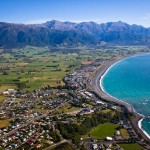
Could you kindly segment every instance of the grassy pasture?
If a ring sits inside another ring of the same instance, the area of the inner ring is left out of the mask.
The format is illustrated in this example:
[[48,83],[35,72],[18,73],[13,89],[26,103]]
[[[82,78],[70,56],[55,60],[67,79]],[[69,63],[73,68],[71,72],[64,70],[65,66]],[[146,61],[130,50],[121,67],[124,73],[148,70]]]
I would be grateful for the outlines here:
[[5,90],[9,88],[13,88],[17,89],[18,88],[25,91],[30,91],[41,87],[47,85],[54,86],[63,85],[62,79],[68,74],[77,68],[82,64],[89,64],[97,59],[106,60],[114,59],[117,57],[125,56],[129,54],[131,55],[136,53],[143,52],[147,52],[150,50],[144,47],[138,46],[120,46],[104,48],[94,49],[87,49],[82,47],[74,48],[63,47],[53,48],[44,47],[40,48],[28,46],[20,49],[0,49],[1,54],[0,65],[0,78],[1,76],[0,84],[0,90]]
[[104,113],[105,114],[110,113],[111,116],[113,116],[117,113],[116,112],[110,109],[104,109],[106,110],[101,110],[100,113]]
[[47,48],[25,47],[27,48],[19,49],[14,49],[9,51],[4,50],[4,52],[1,57],[3,58],[0,61],[0,68],[2,71],[0,74],[1,79],[0,82],[0,90],[5,90],[9,88],[18,88],[16,84],[21,83],[25,86],[22,87],[23,90],[28,91],[48,85],[53,86],[63,85],[62,78],[64,77],[73,70],[80,66],[81,64],[80,60],[77,59],[77,54],[72,53],[68,54],[54,53],[53,54],[49,52],[49,48],[48,48]]
[[114,135],[116,129],[119,125],[114,124],[110,123],[104,123],[106,124],[102,124],[92,129],[90,132],[91,137],[99,139],[103,139],[107,137],[108,135],[110,137]]
[[118,144],[125,150],[144,150],[141,146],[136,143],[132,144]]
[[72,106],[68,104],[65,105],[61,108],[57,109],[55,113],[54,111],[53,114],[58,114],[70,112],[76,111],[78,108]]
[[125,137],[129,137],[129,134],[126,129],[121,129],[120,131],[122,136]]

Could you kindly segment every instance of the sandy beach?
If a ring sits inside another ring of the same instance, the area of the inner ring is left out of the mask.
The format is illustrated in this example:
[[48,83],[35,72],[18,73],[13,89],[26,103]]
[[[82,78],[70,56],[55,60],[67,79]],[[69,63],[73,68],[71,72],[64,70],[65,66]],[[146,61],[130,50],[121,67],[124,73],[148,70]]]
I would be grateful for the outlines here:
[[122,57],[122,59],[118,59],[113,61],[105,62],[101,67],[95,74],[92,79],[92,82],[90,84],[91,89],[102,98],[106,100],[107,101],[113,102],[119,104],[117,105],[122,105],[126,107],[128,111],[134,115],[134,117],[131,121],[131,124],[133,128],[137,134],[140,138],[145,140],[146,141],[150,144],[150,140],[148,136],[147,137],[144,130],[143,132],[141,125],[141,121],[143,118],[143,116],[136,112],[133,107],[129,104],[123,101],[115,99],[115,98],[110,96],[104,92],[100,85],[100,80],[108,69],[114,64],[123,59]]

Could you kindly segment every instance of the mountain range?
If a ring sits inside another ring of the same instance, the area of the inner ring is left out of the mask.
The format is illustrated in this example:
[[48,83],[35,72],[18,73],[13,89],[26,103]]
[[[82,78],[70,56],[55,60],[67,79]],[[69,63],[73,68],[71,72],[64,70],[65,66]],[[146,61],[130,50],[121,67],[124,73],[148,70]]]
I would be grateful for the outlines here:
[[55,20],[54,20],[41,24],[19,24],[0,22],[0,48],[11,48],[22,47],[27,45],[36,46],[46,46],[69,45],[94,45],[99,44],[102,42],[111,43],[109,44],[131,45],[150,45],[150,28],[146,28],[142,26],[136,25],[130,25],[126,23],[120,21],[118,22],[110,22],[106,23],[98,24],[94,22],[83,22],[79,23],[67,22],[63,22]]

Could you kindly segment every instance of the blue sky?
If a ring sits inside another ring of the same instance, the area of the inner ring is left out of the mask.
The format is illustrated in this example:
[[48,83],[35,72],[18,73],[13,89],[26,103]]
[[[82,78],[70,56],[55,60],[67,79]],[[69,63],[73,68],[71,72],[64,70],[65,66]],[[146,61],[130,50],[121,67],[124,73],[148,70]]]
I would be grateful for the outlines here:
[[0,0],[0,22],[24,23],[26,24],[33,23],[40,23],[47,22],[45,21],[56,19],[54,20],[69,21],[77,22],[88,21],[93,21],[98,23],[102,23],[114,21],[121,21],[126,22],[130,24],[135,24],[142,25],[148,27],[150,27],[150,0]]

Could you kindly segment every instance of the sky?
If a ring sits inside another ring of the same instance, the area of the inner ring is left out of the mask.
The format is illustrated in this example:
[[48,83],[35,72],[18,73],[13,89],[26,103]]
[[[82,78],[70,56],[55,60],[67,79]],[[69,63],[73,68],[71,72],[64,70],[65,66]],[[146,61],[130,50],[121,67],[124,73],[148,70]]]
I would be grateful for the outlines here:
[[43,23],[47,21],[54,20],[66,21],[79,22],[84,22],[93,21],[99,23],[122,21],[131,24],[136,24],[141,25],[146,27],[150,27],[150,0],[0,0],[0,22],[19,23],[29,24],[38,23]]

